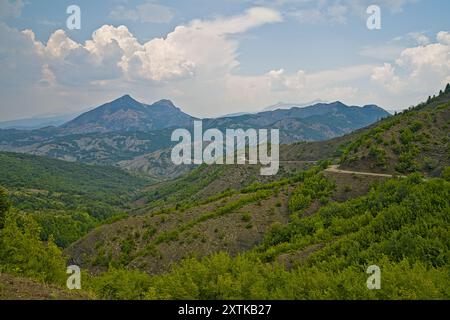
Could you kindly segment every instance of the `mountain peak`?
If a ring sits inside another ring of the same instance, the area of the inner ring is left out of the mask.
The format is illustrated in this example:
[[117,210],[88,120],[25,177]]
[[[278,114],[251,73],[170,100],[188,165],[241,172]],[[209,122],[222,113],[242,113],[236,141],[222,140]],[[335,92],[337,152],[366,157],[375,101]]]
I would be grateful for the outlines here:
[[151,105],[153,107],[158,107],[173,108],[178,109],[171,100],[165,99],[161,99],[163,100],[160,100]]
[[112,103],[116,102],[129,103],[129,102],[136,103],[141,103],[139,102],[133,98],[128,94],[126,94],[117,99],[111,102],[114,102]]
[[331,103],[328,105],[334,106],[343,107],[347,107],[349,106],[344,103],[340,101],[336,101]]

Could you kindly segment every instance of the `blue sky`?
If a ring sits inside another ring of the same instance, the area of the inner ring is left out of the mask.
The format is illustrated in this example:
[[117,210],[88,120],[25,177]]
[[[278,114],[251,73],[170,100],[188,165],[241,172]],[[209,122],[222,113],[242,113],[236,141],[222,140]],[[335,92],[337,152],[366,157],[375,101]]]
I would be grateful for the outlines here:
[[[185,111],[196,116],[213,116],[242,111],[256,111],[279,102],[303,103],[317,99],[362,105],[374,103],[391,110],[399,110],[416,103],[438,90],[450,79],[450,19],[450,0],[380,0],[382,30],[368,30],[366,8],[374,2],[363,0],[311,0],[241,1],[235,0],[213,1],[174,1],[122,0],[108,1],[0,0],[0,66],[3,71],[0,75],[0,121],[33,116],[70,113],[88,109],[127,93],[146,103],[165,98],[171,99]],[[81,30],[66,30],[66,8],[73,3],[81,7]]]

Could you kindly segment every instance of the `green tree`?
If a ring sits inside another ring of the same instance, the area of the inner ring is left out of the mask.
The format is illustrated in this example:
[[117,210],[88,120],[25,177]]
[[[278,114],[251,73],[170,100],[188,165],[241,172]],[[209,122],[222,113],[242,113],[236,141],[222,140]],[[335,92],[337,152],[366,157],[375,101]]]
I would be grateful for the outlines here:
[[6,213],[8,212],[10,207],[10,203],[8,195],[6,189],[5,189],[0,186],[0,228],[1,230],[4,226]]
[[49,283],[63,284],[66,278],[66,260],[62,255],[61,251],[54,243],[52,237],[46,242],[42,242],[39,237],[40,229],[37,223],[31,216],[25,215],[18,215],[10,212],[5,217],[4,227],[0,232],[0,272],[6,272],[32,278],[42,282]]

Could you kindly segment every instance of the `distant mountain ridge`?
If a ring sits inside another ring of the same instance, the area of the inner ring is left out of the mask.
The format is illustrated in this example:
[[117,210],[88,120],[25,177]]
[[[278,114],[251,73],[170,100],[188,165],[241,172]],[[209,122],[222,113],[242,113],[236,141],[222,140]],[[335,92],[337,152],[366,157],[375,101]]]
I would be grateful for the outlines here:
[[29,130],[34,130],[52,126],[58,126],[62,125],[67,122],[79,115],[79,113],[75,114],[69,114],[54,116],[45,116],[32,118],[12,120],[8,121],[4,121],[0,122],[0,129],[6,129]]
[[352,106],[348,106],[340,102],[335,102],[331,103],[321,103],[306,107],[293,107],[289,109],[279,109],[272,111],[266,111],[254,114],[250,114],[221,118],[204,120],[204,128],[217,128],[221,129],[228,128],[263,128],[280,129],[280,134],[282,143],[289,143],[297,141],[308,141],[325,140],[339,136],[367,126],[390,115],[385,110],[374,105],[367,105],[363,107]]
[[[84,113],[59,127],[49,127],[36,130],[0,130],[0,151],[18,152],[92,164],[100,164],[115,165],[136,172],[144,173],[156,179],[164,179],[176,177],[186,171],[184,168],[174,168],[170,160],[170,149],[174,144],[170,139],[172,131],[176,128],[185,128],[192,131],[195,118],[185,113],[169,100],[161,100],[150,105],[139,102],[127,94],[117,99]],[[220,130],[233,129],[280,129],[280,143],[284,144],[302,141],[320,141],[338,137],[369,125],[389,115],[385,110],[373,105],[361,107],[344,105],[341,101],[327,104],[321,103],[301,108],[297,107],[220,118],[203,119],[203,129],[216,128]]]
[[274,105],[270,106],[267,107],[262,110],[262,112],[267,111],[273,111],[283,109],[289,109],[297,107],[297,108],[301,108],[310,106],[318,104],[325,104],[328,102],[318,99],[315,100],[307,103],[290,103],[280,102]]
[[76,134],[97,132],[101,133],[117,131],[151,131],[163,129],[171,127],[182,127],[187,126],[195,119],[178,108],[169,100],[161,100],[151,105],[147,105],[137,101],[127,94],[121,97],[83,114],[60,127],[67,133]]

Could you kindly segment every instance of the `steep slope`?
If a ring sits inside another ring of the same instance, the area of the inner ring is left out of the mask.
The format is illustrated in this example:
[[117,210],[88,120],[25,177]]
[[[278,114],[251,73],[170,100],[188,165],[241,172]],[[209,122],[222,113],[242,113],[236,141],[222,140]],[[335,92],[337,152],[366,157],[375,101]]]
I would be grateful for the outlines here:
[[340,160],[342,168],[365,171],[405,174],[418,171],[431,176],[439,176],[444,168],[450,165],[450,90],[430,100],[426,103],[421,104],[389,119],[384,120],[366,131],[350,143],[341,146],[342,155]]
[[[379,133],[389,127],[389,131],[385,136],[397,135],[397,141],[401,141],[401,132],[413,125],[420,127],[418,133],[414,139],[415,143],[420,143],[420,154],[417,159],[421,165],[416,165],[413,169],[427,175],[439,175],[443,167],[450,165],[448,147],[449,106],[449,93],[444,93],[433,100],[404,112],[378,122],[370,126],[331,140],[314,142],[301,142],[288,145],[282,145],[280,149],[280,173],[276,176],[263,178],[258,175],[259,168],[255,166],[213,166],[201,168],[177,180],[167,182],[153,186],[146,190],[145,195],[139,203],[147,203],[147,210],[156,203],[168,203],[182,201],[193,196],[198,197],[210,196],[224,191],[230,188],[239,190],[255,182],[270,182],[284,177],[290,173],[310,167],[312,163],[327,159],[341,165],[341,169],[388,174],[405,174],[409,171],[396,171],[402,164],[403,157],[395,156],[395,152],[389,151],[393,144],[382,142]],[[385,162],[388,166],[377,166],[376,152],[384,153],[383,148],[387,148],[386,153],[394,156]],[[359,161],[355,161],[357,145],[360,152]],[[383,151],[373,151],[372,142],[376,146]],[[419,124],[416,119],[421,119]],[[159,191],[155,194],[156,187]]]
[[127,94],[120,98],[99,107],[91,111],[85,113],[73,120],[61,126],[65,134],[74,134],[98,132],[102,133],[116,131],[147,131],[158,130],[171,127],[184,127],[190,125],[193,119],[192,117],[182,112],[179,108],[175,107],[171,101],[167,100],[162,100],[150,105],[146,105],[135,100]]
[[[307,155],[318,160],[319,156],[335,161],[342,160],[342,167],[346,167],[346,157],[354,145],[362,146],[367,139],[378,139],[377,133],[381,129],[401,132],[412,125],[420,129],[428,127],[431,141],[437,141],[436,146],[447,148],[448,136],[448,93],[444,93],[427,103],[390,118],[382,120],[370,127],[331,141],[282,147],[282,168],[279,175],[261,180],[255,171],[256,167],[238,166],[203,166],[177,180],[149,187],[144,192],[144,197],[135,213],[140,215],[105,226],[91,233],[69,248],[67,253],[77,262],[95,270],[101,270],[111,263],[121,266],[137,268],[152,273],[160,273],[168,270],[172,263],[193,255],[205,255],[225,250],[233,255],[246,251],[261,242],[273,223],[285,225],[290,221],[312,216],[330,202],[341,202],[361,196],[370,191],[373,182],[387,180],[390,176],[361,176],[335,171],[320,173],[323,168],[314,167],[305,172],[300,170],[312,165],[295,157],[299,150],[307,151],[309,145],[319,145]],[[356,171],[372,172],[370,158],[360,157],[361,166],[351,167]],[[440,163],[440,168],[448,165],[448,158],[440,158],[441,154],[429,152],[430,156]],[[417,117],[431,122],[418,125],[416,121]],[[416,168],[424,173],[432,173],[423,168]],[[395,159],[397,167],[401,163],[400,159]],[[320,154],[321,144],[326,151]],[[392,172],[387,168],[381,171],[387,173]],[[325,245],[319,242],[317,250]],[[434,129],[429,125],[434,122]]]

